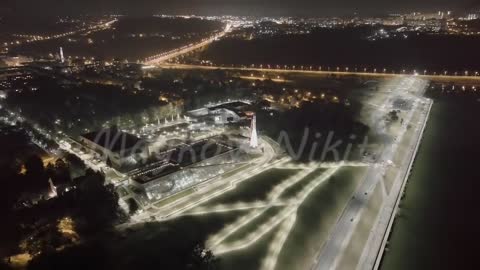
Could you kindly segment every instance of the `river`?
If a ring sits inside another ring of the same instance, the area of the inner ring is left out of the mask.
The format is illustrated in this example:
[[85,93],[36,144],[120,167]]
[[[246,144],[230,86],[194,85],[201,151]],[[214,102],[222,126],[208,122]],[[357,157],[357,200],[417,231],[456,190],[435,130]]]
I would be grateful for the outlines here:
[[478,119],[480,115],[480,102],[454,98],[448,99],[444,97],[435,100],[422,144],[416,159],[413,170],[406,189],[406,194],[400,206],[400,216],[396,219],[386,252],[381,265],[381,270],[430,269],[478,269],[472,266],[479,261],[475,246],[474,238],[480,227],[480,219],[478,214],[480,183],[480,127]]

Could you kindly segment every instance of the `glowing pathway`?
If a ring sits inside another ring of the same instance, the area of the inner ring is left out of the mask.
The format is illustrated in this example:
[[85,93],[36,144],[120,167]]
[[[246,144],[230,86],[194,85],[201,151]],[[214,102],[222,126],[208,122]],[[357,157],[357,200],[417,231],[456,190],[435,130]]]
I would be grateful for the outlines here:
[[256,209],[275,207],[286,206],[290,203],[278,201],[280,202],[264,203],[266,202],[243,203],[243,202],[227,205],[219,205],[211,207],[198,207],[193,211],[187,212],[181,215],[206,215],[215,213],[219,213],[237,211],[242,211]]
[[[220,244],[224,240],[229,236],[242,228],[267,211],[268,207],[263,209],[253,211],[232,224],[226,227],[220,232],[216,235],[210,238],[207,242],[207,246],[213,247]],[[307,175],[315,170],[315,168],[311,168],[311,169],[303,171],[295,175],[284,181],[280,184],[274,187],[274,188],[269,194],[266,201],[276,201],[285,190],[291,186],[302,180]]]
[[290,232],[294,226],[296,219],[297,215],[295,214],[284,221],[271,244],[270,244],[267,256],[264,260],[263,264],[261,269],[268,270],[272,270],[276,267],[277,259],[287,239]]
[[[207,241],[207,245],[217,254],[221,254],[249,247],[256,242],[262,237],[284,222],[269,249],[269,254],[265,260],[264,269],[272,269],[275,265],[279,254],[293,226],[295,219],[292,222],[292,217],[295,217],[299,207],[316,188],[338,171],[341,166],[337,166],[329,169],[324,173],[311,182],[283,209],[278,214],[271,218],[265,223],[242,239],[231,243],[222,243],[229,236],[238,231],[252,222],[258,217],[265,213],[267,209],[257,210],[253,211],[232,224],[226,227],[220,232],[213,236]],[[316,169],[311,169],[298,174],[291,179],[285,181],[278,185],[272,190],[270,198],[272,200],[279,198],[282,193],[289,187],[303,179],[310,173]]]
[[[235,180],[232,180],[226,188],[218,190],[219,191],[204,194],[200,200],[190,203],[183,207],[174,210],[168,214],[163,217],[166,218],[173,218],[182,213],[186,211],[202,204],[206,202],[227,192],[236,188],[237,184],[250,178],[256,175],[269,169],[270,169],[267,165],[257,168],[247,173],[244,173],[239,175],[235,175]],[[283,161],[286,162],[287,160]]]
[[[291,164],[289,159],[282,159],[268,165],[267,164],[256,167],[252,170],[238,174],[227,179],[232,179],[227,186],[217,190],[208,188],[211,192],[204,192],[199,199],[180,207],[176,207],[167,215],[163,216],[161,220],[168,220],[183,216],[208,215],[214,213],[227,213],[235,211],[246,211],[247,213],[215,234],[210,236],[206,242],[206,246],[212,250],[215,254],[219,255],[238,250],[249,248],[264,236],[276,230],[274,237],[268,248],[268,252],[262,263],[261,268],[265,270],[273,270],[277,263],[278,257],[281,252],[296,221],[298,209],[313,191],[330,178],[342,167],[355,166],[370,166],[375,164],[356,162],[320,163],[300,164]],[[236,188],[237,184],[271,168],[300,169],[302,170],[286,179],[272,188],[263,201],[243,202],[210,206],[202,206],[202,204]],[[294,196],[286,199],[280,199],[289,188],[307,179],[308,175],[313,173],[319,168],[326,168],[323,173],[312,179]],[[271,209],[280,206],[280,211],[254,227],[256,222]],[[231,239],[238,231],[253,227],[252,231],[238,239]],[[189,198],[184,198],[188,203]]]
[[365,167],[373,165],[371,164],[373,163],[361,162],[348,162],[342,161],[340,162],[312,162],[307,164],[301,163],[285,163],[275,166],[276,168],[287,169],[306,169],[311,167],[314,166],[317,168],[330,168],[342,166],[347,167]]

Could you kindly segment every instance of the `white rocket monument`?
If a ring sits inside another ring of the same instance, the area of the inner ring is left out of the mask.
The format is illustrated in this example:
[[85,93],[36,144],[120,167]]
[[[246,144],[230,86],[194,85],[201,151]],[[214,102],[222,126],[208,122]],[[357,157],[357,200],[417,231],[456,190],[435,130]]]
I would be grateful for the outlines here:
[[256,115],[254,115],[251,122],[251,128],[250,141],[249,146],[252,148],[257,148],[258,146],[258,140],[256,126]]
[[65,59],[64,58],[63,48],[61,46],[60,48],[60,57],[61,63],[64,63]]
[[51,179],[49,179],[49,197],[52,198],[57,197],[58,193],[57,195],[57,189],[53,183]]

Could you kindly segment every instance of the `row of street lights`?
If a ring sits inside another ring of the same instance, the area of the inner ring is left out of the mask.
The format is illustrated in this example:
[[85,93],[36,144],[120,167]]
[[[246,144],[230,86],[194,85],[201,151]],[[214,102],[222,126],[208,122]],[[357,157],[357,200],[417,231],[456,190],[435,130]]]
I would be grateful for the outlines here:
[[[360,68],[342,67],[338,66],[333,68],[329,67],[319,66],[315,66],[311,65],[309,66],[299,65],[301,66],[293,65],[286,65],[254,64],[249,65],[240,65],[237,67],[244,68],[250,68],[282,70],[316,71],[330,72],[359,73],[367,73],[390,74],[406,74],[419,75],[442,76],[467,76],[471,77],[480,76],[479,71],[473,71],[467,70],[460,72],[459,71],[451,72],[445,70],[441,72],[433,71],[435,72],[430,72],[427,70],[418,70],[414,69],[411,72],[405,69],[401,69],[400,71],[390,70],[386,68],[381,69],[377,68]],[[212,66],[214,64],[206,64]],[[235,65],[231,65],[231,67],[235,67]]]

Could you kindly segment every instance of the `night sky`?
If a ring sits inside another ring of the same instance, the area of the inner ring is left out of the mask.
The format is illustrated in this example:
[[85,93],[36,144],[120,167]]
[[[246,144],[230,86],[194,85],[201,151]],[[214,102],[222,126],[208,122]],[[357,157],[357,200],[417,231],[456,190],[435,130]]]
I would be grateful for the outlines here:
[[230,14],[235,15],[301,15],[316,16],[347,15],[356,12],[361,15],[382,14],[393,12],[416,11],[455,10],[459,11],[480,7],[478,0],[371,0],[2,0],[0,4],[0,11],[9,13],[42,14],[54,14],[61,13],[70,14],[116,12],[134,14],[171,13],[179,13],[183,14],[192,13],[204,15]]

